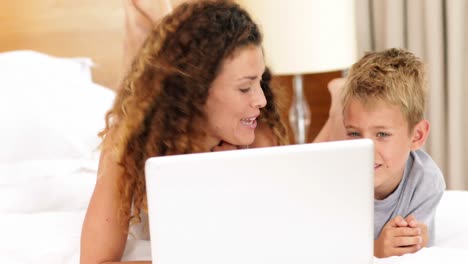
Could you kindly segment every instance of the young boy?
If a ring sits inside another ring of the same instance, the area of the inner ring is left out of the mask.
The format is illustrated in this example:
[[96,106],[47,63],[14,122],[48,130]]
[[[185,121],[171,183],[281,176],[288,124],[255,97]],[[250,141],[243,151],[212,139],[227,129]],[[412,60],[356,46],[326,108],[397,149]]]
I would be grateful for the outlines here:
[[342,93],[343,119],[348,139],[369,138],[375,142],[375,161],[374,166],[375,176],[374,253],[376,257],[397,256],[418,251],[422,247],[434,245],[434,221],[435,211],[445,189],[444,179],[440,170],[427,153],[420,149],[426,141],[429,131],[429,122],[424,119],[426,88],[424,68],[423,63],[410,52],[400,49],[391,49],[380,52],[369,53],[352,66],[344,89]]

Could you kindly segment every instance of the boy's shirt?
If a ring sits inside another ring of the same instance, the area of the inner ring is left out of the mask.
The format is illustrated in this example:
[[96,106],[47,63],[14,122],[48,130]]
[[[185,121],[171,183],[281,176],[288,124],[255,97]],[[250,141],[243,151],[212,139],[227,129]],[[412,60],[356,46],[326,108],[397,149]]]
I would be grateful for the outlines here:
[[399,215],[403,217],[413,214],[418,221],[425,223],[428,227],[428,231],[429,239],[428,246],[433,246],[435,230],[434,221],[436,208],[445,190],[445,183],[443,175],[439,168],[428,154],[422,150],[418,150],[411,152],[407,161],[403,177],[399,185],[395,191],[383,200],[374,200],[374,239],[377,239],[384,225],[390,220]]

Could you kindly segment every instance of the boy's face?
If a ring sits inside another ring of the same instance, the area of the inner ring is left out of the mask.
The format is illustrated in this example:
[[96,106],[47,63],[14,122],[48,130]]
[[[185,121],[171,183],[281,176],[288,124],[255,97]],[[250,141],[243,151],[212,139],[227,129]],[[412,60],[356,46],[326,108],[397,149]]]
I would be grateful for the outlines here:
[[368,138],[374,141],[375,149],[375,161],[374,165],[375,177],[375,183],[374,187],[376,199],[383,199],[393,192],[401,180],[410,151],[414,148],[413,139],[413,133],[410,134],[407,121],[398,107],[382,101],[378,101],[370,107],[363,105],[358,99],[352,99],[344,110],[343,120],[348,139],[353,139]]

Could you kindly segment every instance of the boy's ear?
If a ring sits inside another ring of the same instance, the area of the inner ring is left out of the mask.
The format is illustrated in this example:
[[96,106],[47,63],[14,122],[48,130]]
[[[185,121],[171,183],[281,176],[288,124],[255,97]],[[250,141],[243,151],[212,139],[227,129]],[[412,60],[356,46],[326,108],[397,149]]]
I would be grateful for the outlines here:
[[414,126],[412,134],[411,150],[416,150],[423,146],[426,141],[429,134],[430,126],[429,121],[424,119],[419,122]]

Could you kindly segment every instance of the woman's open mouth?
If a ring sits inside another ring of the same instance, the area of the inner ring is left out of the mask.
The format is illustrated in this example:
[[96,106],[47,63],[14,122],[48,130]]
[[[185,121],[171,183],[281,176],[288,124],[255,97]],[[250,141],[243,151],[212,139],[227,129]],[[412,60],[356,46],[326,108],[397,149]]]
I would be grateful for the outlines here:
[[241,124],[248,127],[253,128],[255,128],[257,124],[256,117],[251,117],[253,118],[245,118],[241,119]]

